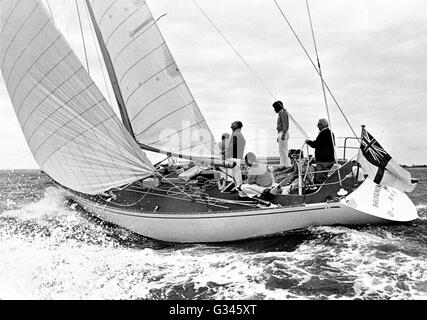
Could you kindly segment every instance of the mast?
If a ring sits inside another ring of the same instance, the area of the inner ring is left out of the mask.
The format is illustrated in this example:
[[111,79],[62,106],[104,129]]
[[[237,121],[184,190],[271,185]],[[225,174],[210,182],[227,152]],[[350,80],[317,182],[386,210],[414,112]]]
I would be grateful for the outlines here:
[[106,67],[116,99],[120,112],[123,124],[135,140],[135,136],[128,113],[125,106],[124,100],[122,95],[114,68],[111,58],[102,35],[102,33],[98,25],[92,8],[89,0],[85,0],[87,5],[90,16],[98,41],[104,60]]

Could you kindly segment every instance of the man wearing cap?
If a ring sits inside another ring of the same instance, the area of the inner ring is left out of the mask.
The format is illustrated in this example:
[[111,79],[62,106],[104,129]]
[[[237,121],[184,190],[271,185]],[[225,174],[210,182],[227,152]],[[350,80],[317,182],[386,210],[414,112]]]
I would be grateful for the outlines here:
[[278,115],[277,124],[277,128],[278,136],[277,141],[279,146],[280,164],[277,170],[282,170],[291,166],[290,161],[288,157],[288,150],[289,128],[289,117],[287,112],[285,108],[282,101],[277,101],[273,103],[273,107],[275,111]]

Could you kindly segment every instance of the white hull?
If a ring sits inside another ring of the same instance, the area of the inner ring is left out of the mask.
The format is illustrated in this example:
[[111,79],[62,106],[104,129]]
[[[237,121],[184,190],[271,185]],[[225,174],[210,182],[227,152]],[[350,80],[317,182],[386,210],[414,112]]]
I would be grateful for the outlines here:
[[[197,214],[187,213],[168,214],[162,213],[137,213],[98,204],[72,193],[73,198],[86,210],[105,220],[147,237],[163,241],[185,243],[201,243],[234,241],[277,234],[286,231],[321,225],[357,225],[384,224],[399,221],[410,221],[418,218],[415,207],[406,195],[402,193],[391,202],[389,197],[387,203],[383,209],[369,207],[370,198],[378,200],[374,194],[370,195],[373,185],[366,182],[357,190],[340,202],[314,204],[289,207],[284,207],[232,212]],[[387,189],[379,187],[382,191],[381,198],[387,197]],[[363,204],[358,200],[363,199]]]
[[269,235],[285,231],[319,225],[348,224],[367,224],[384,222],[385,220],[364,214],[341,204],[330,205],[326,204],[300,206],[293,208],[281,208],[242,212],[232,212],[208,214],[136,214],[100,205],[79,197],[73,197],[84,209],[102,219],[121,226],[134,232],[150,238],[164,241],[189,243],[198,242],[202,243],[211,242],[233,241]]

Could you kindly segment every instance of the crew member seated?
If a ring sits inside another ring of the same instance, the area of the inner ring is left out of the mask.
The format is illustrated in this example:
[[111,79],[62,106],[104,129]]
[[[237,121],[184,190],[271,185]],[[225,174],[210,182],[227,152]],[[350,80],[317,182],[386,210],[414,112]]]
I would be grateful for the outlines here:
[[335,155],[335,151],[334,147],[335,141],[334,135],[329,128],[329,122],[325,119],[320,119],[317,125],[320,132],[315,140],[305,140],[306,143],[311,147],[315,149],[316,169],[317,172],[315,178],[316,183],[322,183],[326,180],[328,176],[328,172],[324,172],[331,169],[336,162]]
[[300,152],[302,150],[290,149],[288,152],[288,157],[290,160],[290,166],[284,170],[273,170],[274,178],[275,182],[279,183],[281,182],[288,177],[288,175],[294,171],[294,162],[295,160],[294,155],[296,152]]
[[302,182],[301,187],[306,187],[314,184],[314,174],[315,169],[311,164],[312,158],[308,159],[304,157],[303,151],[291,149],[289,152],[289,156],[291,159],[292,171],[288,172],[287,176],[272,191],[273,194],[281,193],[282,194],[288,194],[300,187],[298,178],[301,174]]
[[273,180],[272,176],[269,170],[265,164],[259,163],[254,153],[250,152],[245,156],[245,162],[248,167],[247,179],[246,183],[242,184],[240,188],[239,195],[242,197],[247,197],[252,198],[262,196],[263,192],[272,186]]

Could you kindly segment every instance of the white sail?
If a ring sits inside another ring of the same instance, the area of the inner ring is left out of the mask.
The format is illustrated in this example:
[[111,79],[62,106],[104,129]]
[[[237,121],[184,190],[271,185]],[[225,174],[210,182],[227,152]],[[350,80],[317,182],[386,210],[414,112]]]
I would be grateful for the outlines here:
[[141,0],[88,0],[90,6],[109,54],[133,131],[138,142],[162,151],[186,156],[216,158],[220,157],[219,149],[206,122],[185,82],[145,1]]
[[15,111],[26,139],[35,159],[43,170],[59,183],[71,189],[85,193],[94,194],[144,178],[151,174],[154,168],[124,127],[85,70],[77,57],[50,19],[42,3],[37,0],[1,0],[0,60],[2,73]]

